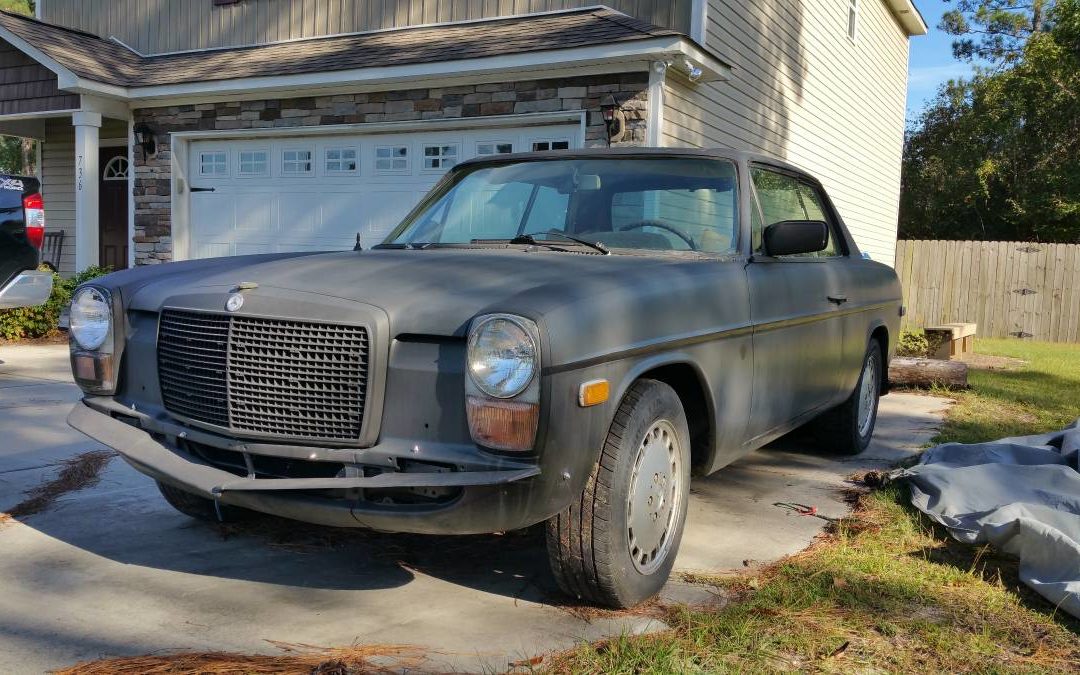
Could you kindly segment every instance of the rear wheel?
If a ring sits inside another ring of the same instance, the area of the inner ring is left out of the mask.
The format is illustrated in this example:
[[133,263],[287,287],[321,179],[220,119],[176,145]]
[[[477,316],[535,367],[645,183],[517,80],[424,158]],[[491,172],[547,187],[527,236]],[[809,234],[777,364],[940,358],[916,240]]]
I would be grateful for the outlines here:
[[825,413],[811,424],[816,439],[823,449],[840,455],[856,455],[863,451],[870,443],[876,423],[884,366],[884,361],[878,340],[871,340],[863,362],[863,368],[854,391],[844,403]]
[[621,403],[605,441],[599,462],[595,465],[580,499],[547,523],[547,547],[554,576],[564,592],[587,602],[616,607],[630,607],[658,593],[671,572],[684,528],[689,492],[690,463],[688,426],[681,402],[672,387],[654,380],[641,380],[633,385]]
[[245,511],[236,507],[220,504],[215,505],[213,500],[196,495],[157,480],[157,485],[166,502],[178,511],[190,517],[211,522],[232,522],[240,519]]

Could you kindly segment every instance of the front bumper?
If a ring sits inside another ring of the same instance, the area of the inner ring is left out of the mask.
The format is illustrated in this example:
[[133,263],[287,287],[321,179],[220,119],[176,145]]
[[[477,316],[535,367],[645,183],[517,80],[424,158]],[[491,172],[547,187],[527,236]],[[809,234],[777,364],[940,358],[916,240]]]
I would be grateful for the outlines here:
[[[533,463],[492,458],[485,463],[475,461],[458,465],[455,470],[437,473],[413,473],[393,470],[373,475],[364,474],[311,478],[266,478],[238,475],[217,467],[182,449],[175,439],[206,440],[213,436],[156,416],[131,410],[108,398],[93,398],[78,402],[67,418],[72,427],[119,452],[135,469],[155,479],[209,499],[283,517],[332,526],[363,527],[389,531],[437,534],[471,534],[502,531],[524,527],[548,518],[562,506],[552,503],[539,476],[541,468]],[[356,498],[327,498],[322,491],[341,491],[334,494],[361,494],[365,491],[394,488],[460,488],[460,493],[450,501],[437,504],[383,504]],[[395,442],[385,449],[378,446],[362,451],[387,462],[387,466],[416,459],[421,446]],[[310,458],[335,451],[310,448]],[[219,446],[223,440],[244,448],[243,442],[215,437]],[[303,449],[284,447],[282,451],[295,453]]]
[[0,290],[0,309],[6,309],[37,306],[47,301],[51,294],[53,281],[52,273],[39,271],[24,271],[19,274]]

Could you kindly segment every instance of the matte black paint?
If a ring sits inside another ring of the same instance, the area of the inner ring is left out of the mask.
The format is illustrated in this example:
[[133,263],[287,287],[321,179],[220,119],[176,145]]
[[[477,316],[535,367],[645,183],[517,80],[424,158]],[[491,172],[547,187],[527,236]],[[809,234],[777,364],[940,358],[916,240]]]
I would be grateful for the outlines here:
[[[635,380],[662,367],[679,364],[690,368],[701,384],[712,441],[695,463],[703,473],[714,471],[844,400],[853,390],[871,334],[879,327],[887,329],[889,357],[899,326],[900,288],[892,268],[864,259],[837,215],[845,255],[834,258],[780,259],[750,255],[750,162],[798,171],[776,160],[734,151],[616,150],[507,156],[482,161],[553,160],[576,156],[689,156],[734,159],[740,171],[740,253],[725,257],[667,253],[600,256],[551,251],[532,246],[285,254],[214,259],[127,270],[93,281],[123,300],[126,335],[119,389],[113,397],[88,397],[73,410],[69,423],[119,451],[139,470],[158,479],[225,502],[311,522],[429,533],[489,532],[528,526],[562,511],[581,492],[623,394]],[[239,314],[368,323],[372,328],[370,384],[364,432],[355,444],[317,447],[270,442],[256,437],[229,438],[206,426],[182,424],[163,409],[155,370],[156,316],[163,307],[222,312],[226,297],[242,282],[255,282]],[[461,472],[478,472],[472,485],[457,474],[454,485],[470,484],[449,504],[423,508],[322,500],[285,491],[228,490],[235,476],[203,463],[176,447],[179,429],[217,445],[257,453],[378,467],[418,459],[451,465]],[[471,443],[464,412],[464,337],[472,317],[497,311],[522,315],[538,323],[541,340],[541,418],[535,451],[522,456],[489,452]],[[611,400],[589,409],[576,404],[579,384],[598,377],[612,382]],[[511,482],[489,482],[493,475],[531,475]],[[827,299],[838,294],[848,298],[842,305]]]

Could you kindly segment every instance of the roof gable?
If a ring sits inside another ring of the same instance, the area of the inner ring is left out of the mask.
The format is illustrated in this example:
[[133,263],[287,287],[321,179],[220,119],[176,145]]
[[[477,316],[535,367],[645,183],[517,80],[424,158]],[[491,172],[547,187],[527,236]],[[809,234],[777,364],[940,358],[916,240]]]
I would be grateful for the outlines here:
[[23,41],[63,69],[80,78],[118,87],[141,87],[304,74],[440,62],[625,43],[661,37],[681,37],[677,31],[660,28],[604,7],[456,24],[406,28],[298,40],[254,46],[212,49],[144,57],[116,41],[0,11],[0,37],[10,36]]

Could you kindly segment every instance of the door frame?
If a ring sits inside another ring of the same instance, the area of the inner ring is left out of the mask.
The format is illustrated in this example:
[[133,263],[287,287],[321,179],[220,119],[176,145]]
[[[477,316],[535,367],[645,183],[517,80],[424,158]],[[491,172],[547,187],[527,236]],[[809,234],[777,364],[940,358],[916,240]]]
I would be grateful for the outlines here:
[[257,138],[303,136],[367,135],[393,133],[441,132],[460,129],[465,130],[491,129],[576,124],[578,129],[574,142],[577,147],[584,147],[587,116],[586,110],[534,113],[396,122],[384,122],[291,127],[278,129],[256,129],[173,132],[171,136],[171,199],[170,204],[172,228],[173,261],[187,260],[191,258],[190,199],[188,171],[191,142],[201,140],[240,140]]
[[[134,181],[135,167],[132,149],[132,145],[127,138],[107,138],[99,140],[98,146],[99,156],[98,168],[99,172],[97,178],[99,182],[99,209],[100,207],[100,184],[103,180],[103,174],[105,163],[100,162],[100,153],[106,149],[119,148],[125,148],[128,162],[128,174],[125,187],[126,197],[126,226],[127,254],[126,269],[131,269],[134,265]],[[98,226],[99,248],[97,263],[102,264],[100,253],[101,223],[99,218]],[[131,124],[129,119],[129,133]]]
[[[127,121],[127,138],[104,138],[99,140],[99,148],[114,147],[126,147],[128,152],[129,170],[128,184],[127,188],[128,192],[127,224],[128,254],[127,269],[135,267],[135,249],[134,245],[135,229],[135,201],[134,197],[135,179],[135,166],[134,143],[130,140],[134,138],[133,130],[134,122],[130,117]],[[38,144],[39,151],[41,146]]]

